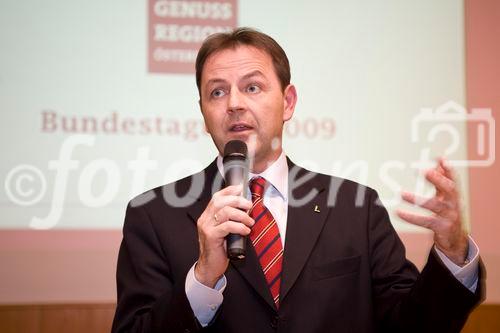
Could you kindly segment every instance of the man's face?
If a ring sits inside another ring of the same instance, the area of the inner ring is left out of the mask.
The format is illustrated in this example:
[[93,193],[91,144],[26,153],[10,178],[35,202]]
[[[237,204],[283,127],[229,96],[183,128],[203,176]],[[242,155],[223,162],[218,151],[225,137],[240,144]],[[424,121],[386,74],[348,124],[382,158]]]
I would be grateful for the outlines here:
[[281,143],[283,123],[292,117],[297,97],[294,85],[289,85],[283,93],[278,77],[275,72],[271,57],[266,53],[250,46],[240,46],[234,49],[229,49],[218,52],[210,56],[205,63],[202,74],[200,92],[200,105],[207,129],[219,151],[222,155],[226,143],[231,140],[238,139],[247,143],[249,151],[254,157],[253,172],[261,172],[281,154]]

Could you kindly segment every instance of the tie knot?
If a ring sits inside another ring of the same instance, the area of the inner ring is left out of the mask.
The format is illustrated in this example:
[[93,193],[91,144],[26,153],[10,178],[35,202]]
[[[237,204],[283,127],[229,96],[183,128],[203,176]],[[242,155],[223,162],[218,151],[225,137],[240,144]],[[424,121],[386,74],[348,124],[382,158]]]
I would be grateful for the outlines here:
[[250,190],[253,197],[255,196],[262,197],[265,189],[266,187],[267,181],[262,177],[256,177],[250,180]]

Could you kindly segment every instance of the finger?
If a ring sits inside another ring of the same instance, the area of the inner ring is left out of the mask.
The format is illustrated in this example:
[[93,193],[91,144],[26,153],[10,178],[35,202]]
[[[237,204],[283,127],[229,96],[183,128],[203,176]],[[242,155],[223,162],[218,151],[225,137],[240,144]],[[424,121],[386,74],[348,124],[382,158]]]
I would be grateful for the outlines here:
[[236,195],[234,196],[240,195],[243,191],[243,185],[241,184],[237,185],[234,185],[228,186],[215,193],[214,192],[214,196],[219,195],[223,196],[228,195]]
[[252,206],[252,202],[244,197],[233,195],[228,195],[220,196],[221,195],[212,197],[212,202],[215,212],[227,206],[240,209],[245,211],[249,210]]
[[[441,159],[441,157],[437,159],[437,164],[435,168],[431,170],[433,170],[439,174],[445,176],[445,171],[442,167],[440,163]],[[446,196],[446,194],[440,188],[436,188],[436,196],[441,198]],[[430,171],[429,169],[426,173]]]
[[426,179],[434,185],[438,191],[440,191],[447,195],[451,195],[449,196],[455,195],[456,189],[455,182],[436,171],[436,170],[433,169],[426,172]]
[[428,198],[417,196],[411,193],[406,192],[402,194],[402,198],[406,201],[410,203],[429,210],[435,214],[435,217],[442,219],[446,219],[452,221],[460,221],[460,210],[458,201],[452,200],[445,200],[438,197]]
[[456,178],[455,171],[451,166],[449,166],[444,158],[441,158],[439,162],[440,167],[441,167],[444,172],[444,175],[449,179],[455,181]]
[[437,219],[438,218],[431,216],[426,216],[415,214],[400,210],[397,210],[396,213],[400,218],[409,223],[412,224],[430,229],[431,230]]
[[250,228],[242,223],[234,221],[227,221],[215,227],[213,230],[215,237],[219,238],[223,238],[225,237],[229,234],[238,234],[244,236],[246,236],[250,234],[251,230]]
[[444,209],[451,208],[452,205],[435,197],[431,198],[427,198],[419,196],[409,192],[402,192],[401,196],[403,200],[414,205],[427,209],[439,215]]
[[446,176],[446,172],[444,168],[443,168],[441,164],[438,164],[435,169],[438,173],[444,176]]
[[225,222],[230,220],[232,221],[236,221],[244,224],[250,227],[254,225],[254,221],[246,212],[239,209],[227,206],[217,212],[216,214],[218,218],[216,219],[218,220],[216,224],[221,224]]
[[422,197],[409,192],[401,192],[401,198],[405,201],[417,206],[430,210],[434,213],[439,214],[445,210],[454,207],[450,202],[441,200],[437,197],[429,198]]

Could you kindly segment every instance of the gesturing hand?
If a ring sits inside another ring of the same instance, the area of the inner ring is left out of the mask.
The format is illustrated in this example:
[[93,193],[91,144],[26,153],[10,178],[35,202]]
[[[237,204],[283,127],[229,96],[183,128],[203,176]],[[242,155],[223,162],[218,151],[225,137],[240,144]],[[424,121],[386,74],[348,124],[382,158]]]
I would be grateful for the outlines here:
[[449,167],[445,165],[444,161],[441,157],[436,168],[427,171],[425,175],[426,179],[434,185],[436,189],[436,195],[430,199],[419,197],[414,194],[407,192],[402,193],[403,200],[415,205],[422,207],[434,213],[432,216],[424,216],[398,210],[397,215],[402,219],[412,224],[428,228],[434,232],[434,241],[438,249],[442,251],[451,261],[460,266],[464,264],[468,250],[468,243],[467,234],[462,226],[462,219],[460,207],[460,200],[458,188],[453,170]]
[[251,232],[250,227],[254,224],[254,220],[245,212],[251,208],[252,202],[240,196],[242,189],[242,185],[233,185],[225,188],[215,193],[197,222],[200,251],[199,259],[195,268],[195,275],[197,280],[207,286],[213,288],[218,280],[224,273],[228,266],[229,260],[227,257],[225,237],[230,233],[246,236]]

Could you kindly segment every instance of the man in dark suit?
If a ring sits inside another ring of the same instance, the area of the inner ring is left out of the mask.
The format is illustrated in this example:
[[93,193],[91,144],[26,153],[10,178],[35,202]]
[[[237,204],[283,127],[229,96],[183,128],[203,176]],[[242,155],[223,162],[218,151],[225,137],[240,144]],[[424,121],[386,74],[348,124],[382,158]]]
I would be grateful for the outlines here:
[[[435,245],[421,274],[405,257],[404,248],[374,190],[346,180],[311,172],[294,165],[281,150],[283,124],[292,117],[297,99],[295,87],[291,85],[288,60],[283,50],[271,37],[251,29],[241,28],[231,33],[217,34],[208,38],[200,49],[196,63],[196,76],[200,97],[200,105],[207,129],[220,153],[228,141],[238,139],[247,142],[252,160],[249,187],[252,196],[242,197],[243,186],[230,186],[222,189],[221,178],[224,167],[220,156],[204,170],[197,174],[155,189],[132,200],[127,209],[117,269],[118,304],[113,325],[113,332],[326,332],[459,332],[472,308],[482,299],[483,285],[477,247],[462,228],[456,187],[452,171],[441,160],[436,168],[427,172],[426,177],[436,188],[436,196],[424,200],[406,192],[402,199],[432,211],[433,216],[420,216],[405,212],[397,213],[406,221],[429,228],[434,232]],[[225,237],[230,233],[247,236],[247,256],[243,261],[227,260]]]

